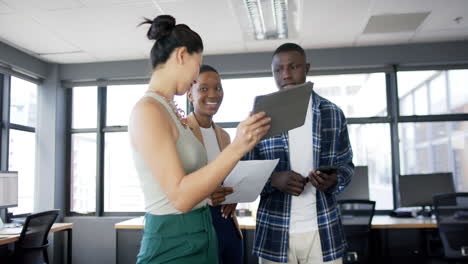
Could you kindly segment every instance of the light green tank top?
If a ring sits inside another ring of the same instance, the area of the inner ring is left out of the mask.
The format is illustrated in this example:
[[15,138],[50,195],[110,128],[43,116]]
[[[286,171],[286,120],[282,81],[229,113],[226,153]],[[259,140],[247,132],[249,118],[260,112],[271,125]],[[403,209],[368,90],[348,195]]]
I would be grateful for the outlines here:
[[[183,126],[173,111],[170,105],[166,102],[164,98],[157,94],[151,93],[146,93],[144,97],[150,97],[161,103],[169,113],[173,120],[178,130],[179,134],[176,143],[176,148],[184,170],[187,175],[199,169],[207,164],[207,157],[206,150],[193,134],[190,129]],[[150,169],[145,163],[141,154],[132,147],[133,157],[135,165],[144,197],[146,212],[157,215],[178,214],[182,213],[173,206],[169,201]],[[207,204],[206,199],[193,208],[195,209],[202,207]]]

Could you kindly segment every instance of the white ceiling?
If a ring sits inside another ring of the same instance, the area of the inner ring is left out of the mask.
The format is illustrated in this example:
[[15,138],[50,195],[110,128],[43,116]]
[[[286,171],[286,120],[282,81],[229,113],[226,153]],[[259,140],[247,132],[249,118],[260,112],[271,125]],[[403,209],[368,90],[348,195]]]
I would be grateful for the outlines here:
[[[254,41],[245,19],[243,0],[72,0],[0,0],[0,40],[43,60],[58,63],[76,63],[140,59],[147,58],[152,44],[146,37],[147,26],[136,27],[143,17],[153,18],[160,14],[171,14],[176,18],[178,23],[186,23],[203,37],[205,48],[205,54],[217,54],[271,51],[284,42],[297,42],[305,48],[330,48],[461,40],[468,40],[468,0],[290,0],[289,3],[295,5],[293,19],[298,22],[295,32],[291,32],[289,40],[276,40]],[[406,13],[429,13],[416,30],[409,32],[362,34],[372,16],[405,14]],[[458,24],[454,19],[458,17],[462,17]]]

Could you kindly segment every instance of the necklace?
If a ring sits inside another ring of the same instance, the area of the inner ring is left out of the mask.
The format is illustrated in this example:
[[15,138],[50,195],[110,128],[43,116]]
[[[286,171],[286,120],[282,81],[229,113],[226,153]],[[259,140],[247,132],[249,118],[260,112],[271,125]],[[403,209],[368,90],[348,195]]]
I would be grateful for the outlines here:
[[169,104],[172,109],[174,113],[178,118],[184,128],[187,128],[187,120],[185,116],[185,111],[179,108],[177,104],[172,100],[169,99],[161,93],[162,92],[149,90],[146,92],[151,92],[156,94],[160,96]]

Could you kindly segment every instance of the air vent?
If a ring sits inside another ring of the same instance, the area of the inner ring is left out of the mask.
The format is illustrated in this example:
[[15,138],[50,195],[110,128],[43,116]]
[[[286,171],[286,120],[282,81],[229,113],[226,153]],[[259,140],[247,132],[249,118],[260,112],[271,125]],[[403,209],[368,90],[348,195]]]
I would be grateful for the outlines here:
[[424,13],[417,13],[395,14],[389,14],[373,16],[370,18],[363,33],[366,34],[393,33],[398,32],[414,32],[422,23],[427,17],[431,13],[426,12]]

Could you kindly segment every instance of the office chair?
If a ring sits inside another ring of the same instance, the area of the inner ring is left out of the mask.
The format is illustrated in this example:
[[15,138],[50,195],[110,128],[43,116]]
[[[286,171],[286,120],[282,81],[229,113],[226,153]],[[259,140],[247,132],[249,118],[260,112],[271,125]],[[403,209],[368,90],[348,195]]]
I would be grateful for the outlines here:
[[445,258],[449,260],[465,260],[465,263],[468,262],[468,193],[449,193],[447,194],[434,195],[433,198],[434,212],[436,216],[439,233],[442,243]]
[[26,219],[21,232],[19,240],[15,244],[15,248],[11,258],[13,263],[30,264],[40,264],[49,263],[47,248],[49,244],[47,238],[49,232],[59,213],[59,210],[49,210],[51,211],[46,211],[29,215]]
[[370,237],[371,225],[375,210],[375,201],[351,199],[344,200],[338,200],[338,205],[341,213],[346,239],[348,244],[348,248],[343,259],[343,263],[369,263],[370,257]]

